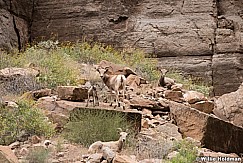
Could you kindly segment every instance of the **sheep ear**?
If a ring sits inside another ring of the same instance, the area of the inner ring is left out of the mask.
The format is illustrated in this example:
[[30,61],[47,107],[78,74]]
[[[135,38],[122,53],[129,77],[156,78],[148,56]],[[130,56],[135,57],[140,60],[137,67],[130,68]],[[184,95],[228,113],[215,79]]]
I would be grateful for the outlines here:
[[117,128],[118,132],[118,133],[122,132],[122,129],[121,128]]
[[165,74],[169,71],[165,69],[164,69],[160,69],[160,70],[162,74]]
[[98,65],[94,65],[94,67],[93,65],[94,69],[98,71],[99,67]]

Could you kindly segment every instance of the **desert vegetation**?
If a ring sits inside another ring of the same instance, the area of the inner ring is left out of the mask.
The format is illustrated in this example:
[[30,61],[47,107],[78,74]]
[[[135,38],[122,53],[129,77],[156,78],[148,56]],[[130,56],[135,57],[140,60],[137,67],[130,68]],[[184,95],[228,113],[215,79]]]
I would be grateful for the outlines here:
[[7,145],[17,140],[22,137],[26,138],[31,135],[37,135],[44,136],[48,138],[54,135],[54,133],[55,133],[53,124],[46,118],[42,111],[34,106],[34,102],[32,101],[22,100],[17,102],[18,106],[18,108],[12,108],[14,109],[7,108],[3,106],[0,107],[0,144],[3,145]]
[[[37,81],[33,79],[24,79],[33,87],[25,88],[22,92],[35,89],[42,87],[54,88],[59,85],[74,85],[79,83],[82,76],[80,73],[81,63],[92,64],[97,64],[102,60],[106,60],[118,64],[130,67],[137,73],[149,81],[154,81],[159,79],[160,73],[157,68],[158,64],[156,60],[151,61],[145,53],[138,49],[125,49],[121,51],[116,50],[110,46],[106,46],[99,43],[78,42],[74,43],[68,42],[60,44],[56,41],[44,41],[27,47],[25,51],[21,52],[16,52],[9,54],[1,51],[0,60],[0,69],[8,67],[25,67],[31,64],[39,70],[40,74],[37,79]],[[210,89],[207,84],[193,77],[185,77],[178,71],[171,67],[171,71],[167,72],[168,76],[174,79],[178,82],[184,84],[185,87],[191,90],[196,90],[205,94],[209,94]],[[17,93],[21,93],[18,89]],[[18,81],[14,82],[18,84]]]
[[[160,77],[160,73],[157,67],[158,62],[154,61],[151,65],[151,60],[147,58],[146,54],[138,49],[125,49],[121,51],[115,49],[110,46],[106,46],[98,43],[92,43],[82,42],[72,43],[68,42],[59,44],[58,41],[49,41],[51,40],[30,45],[22,52],[14,52],[10,54],[0,51],[0,69],[11,67],[32,68],[38,71],[39,75],[35,77],[14,78],[9,81],[0,82],[0,96],[9,99],[14,99],[18,105],[18,109],[9,109],[3,105],[0,106],[0,145],[8,145],[17,140],[24,135],[28,137],[34,135],[43,136],[46,138],[52,138],[56,133],[54,126],[45,115],[42,110],[36,106],[36,102],[31,99],[19,97],[26,92],[37,90],[43,88],[50,88],[55,90],[57,86],[66,85],[75,85],[82,84],[84,77],[81,72],[83,64],[93,65],[105,60],[118,64],[129,67],[134,70],[137,74],[152,83],[156,83]],[[185,142],[179,143],[173,147],[166,142],[161,142],[144,146],[139,143],[136,138],[137,134],[133,129],[131,124],[127,121],[123,114],[118,113],[112,113],[105,111],[75,110],[70,116],[62,132],[59,136],[70,142],[80,144],[87,148],[93,143],[97,141],[105,142],[119,139],[119,135],[116,128],[128,129],[128,135],[125,147],[125,152],[132,151],[133,154],[140,155],[146,158],[157,158],[164,159],[172,148],[176,148],[179,152],[178,156],[170,161],[175,162],[186,162],[193,162],[195,159],[195,153],[194,148]],[[195,81],[193,77],[185,77],[177,70],[171,69],[165,76],[175,79],[175,82],[182,83],[185,89],[199,91],[208,96],[210,89],[206,84]],[[31,150],[26,159],[30,162],[34,162],[40,160],[45,162],[49,158],[50,151],[39,149],[41,150]],[[62,149],[61,144],[56,144],[58,152]]]
[[114,113],[113,113],[103,110],[105,111],[87,110],[77,110],[71,115],[70,120],[65,127],[64,133],[64,137],[69,140],[76,143],[80,143],[87,147],[88,147],[93,143],[96,141],[108,141],[115,140],[119,139],[119,134],[117,130],[119,128],[125,129],[129,129],[131,137],[132,136],[134,136],[134,132],[131,127],[133,126],[127,122],[127,121],[123,114],[119,113],[120,112]]

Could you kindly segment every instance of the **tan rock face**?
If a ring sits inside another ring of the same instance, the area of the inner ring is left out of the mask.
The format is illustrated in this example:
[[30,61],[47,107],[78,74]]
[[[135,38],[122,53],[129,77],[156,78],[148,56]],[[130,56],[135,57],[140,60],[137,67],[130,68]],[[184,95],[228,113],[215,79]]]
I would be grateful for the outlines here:
[[171,102],[170,107],[171,113],[178,127],[180,132],[185,136],[190,137],[199,141],[207,148],[216,151],[227,153],[234,153],[238,154],[242,153],[243,144],[238,142],[243,142],[243,128],[239,127],[227,122],[199,111],[195,109],[187,107],[181,104],[177,103]]
[[185,100],[186,101],[191,104],[193,104],[197,102],[207,100],[206,98],[202,93],[194,91],[187,91],[183,96]]
[[216,100],[215,104],[215,108],[213,111],[214,114],[218,117],[227,121],[229,121],[238,126],[239,126],[243,127],[243,88],[243,84],[241,84],[241,85],[237,91],[227,94],[223,95]]
[[67,86],[58,86],[57,89],[58,97],[62,100],[79,101],[83,101],[88,98],[88,88],[86,87]]
[[135,97],[130,100],[130,105],[133,107],[138,108],[142,108],[140,109],[145,108],[150,108],[150,109],[157,105],[156,102],[146,99],[138,97]]
[[168,99],[173,100],[171,101],[182,102],[184,101],[182,92],[180,91],[175,91],[167,90],[163,93],[165,94],[165,98]]
[[205,113],[209,113],[208,114],[212,112],[214,108],[214,102],[210,101],[201,101],[197,102],[195,104],[191,104],[191,108],[192,107],[196,109]]

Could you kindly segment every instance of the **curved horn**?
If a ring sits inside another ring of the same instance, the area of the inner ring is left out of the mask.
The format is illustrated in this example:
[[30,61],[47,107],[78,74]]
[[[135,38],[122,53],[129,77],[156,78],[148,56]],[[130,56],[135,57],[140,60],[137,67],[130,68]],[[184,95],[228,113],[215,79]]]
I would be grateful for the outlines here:
[[117,128],[118,131],[121,132],[122,132],[122,129],[121,128]]

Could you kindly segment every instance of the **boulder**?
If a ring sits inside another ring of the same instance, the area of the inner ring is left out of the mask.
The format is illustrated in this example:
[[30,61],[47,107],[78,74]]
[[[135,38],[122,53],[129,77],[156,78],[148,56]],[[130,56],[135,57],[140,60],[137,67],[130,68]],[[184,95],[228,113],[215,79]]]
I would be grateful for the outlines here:
[[59,130],[63,128],[66,123],[67,123],[69,118],[68,116],[61,113],[56,112],[52,111],[53,112],[48,112],[50,113],[46,115],[56,126],[55,125],[55,129]]
[[39,75],[39,71],[31,68],[6,68],[1,70],[0,71],[0,80],[4,80],[11,79],[21,76],[34,76],[34,77]]
[[134,108],[139,108],[141,109],[146,108],[151,109],[157,105],[155,101],[153,101],[139,97],[135,97],[130,100],[130,105]]
[[19,163],[18,159],[17,158],[13,152],[11,151],[10,147],[6,146],[0,146],[0,162],[3,163]]
[[181,91],[165,90],[167,91],[164,91],[165,98],[173,101],[180,102],[184,102],[183,95]]
[[169,100],[163,98],[159,98],[158,101],[159,106],[164,107],[164,111],[169,111]]
[[186,92],[183,96],[185,100],[186,101],[190,104],[197,103],[195,102],[203,101],[207,100],[205,96],[203,96],[205,95],[201,93],[196,91],[186,91]]
[[41,97],[43,98],[39,98],[37,101],[37,104],[36,104],[38,108],[40,108],[50,111],[57,110],[58,108],[57,104],[54,99],[53,97]]
[[69,86],[58,86],[57,89],[58,97],[62,100],[79,101],[83,101],[88,98],[88,88],[86,87]]
[[43,89],[37,90],[32,92],[32,94],[35,99],[39,99],[39,98],[47,96],[51,96],[51,89],[49,89],[45,88],[47,89]]
[[191,108],[192,107],[196,109],[205,113],[209,113],[208,114],[212,112],[214,108],[214,102],[210,101],[201,101],[197,102],[193,104],[191,104]]
[[181,132],[180,134],[179,132],[179,128],[174,124],[168,123],[164,123],[164,124],[157,127],[156,130],[164,134],[164,136],[165,134],[167,139],[170,138],[174,138],[176,140],[181,140],[182,138]]
[[214,114],[218,117],[227,121],[229,121],[238,126],[239,126],[243,127],[243,87],[243,83],[242,83],[238,90],[234,92],[222,95],[222,96],[218,98],[215,102],[215,107],[213,111]]
[[182,91],[183,85],[184,84],[180,84],[176,83],[175,84],[171,86],[171,90],[176,91]]
[[113,163],[137,163],[137,161],[130,157],[126,155],[116,155],[113,161]]
[[207,148],[212,150],[227,153],[234,153],[239,154],[243,152],[243,128],[234,125],[216,117],[199,111],[193,108],[191,108],[182,104],[171,102],[170,107],[172,117],[179,128],[179,130],[183,135],[185,137],[190,137],[199,141]]
[[0,70],[0,83],[4,83],[1,85],[3,86],[2,90],[10,93],[16,94],[21,94],[27,91],[35,90],[40,88],[41,86],[38,82],[37,84],[36,76],[40,75],[39,74],[39,71],[35,69],[29,68],[18,68],[12,67],[14,68],[7,68]]

